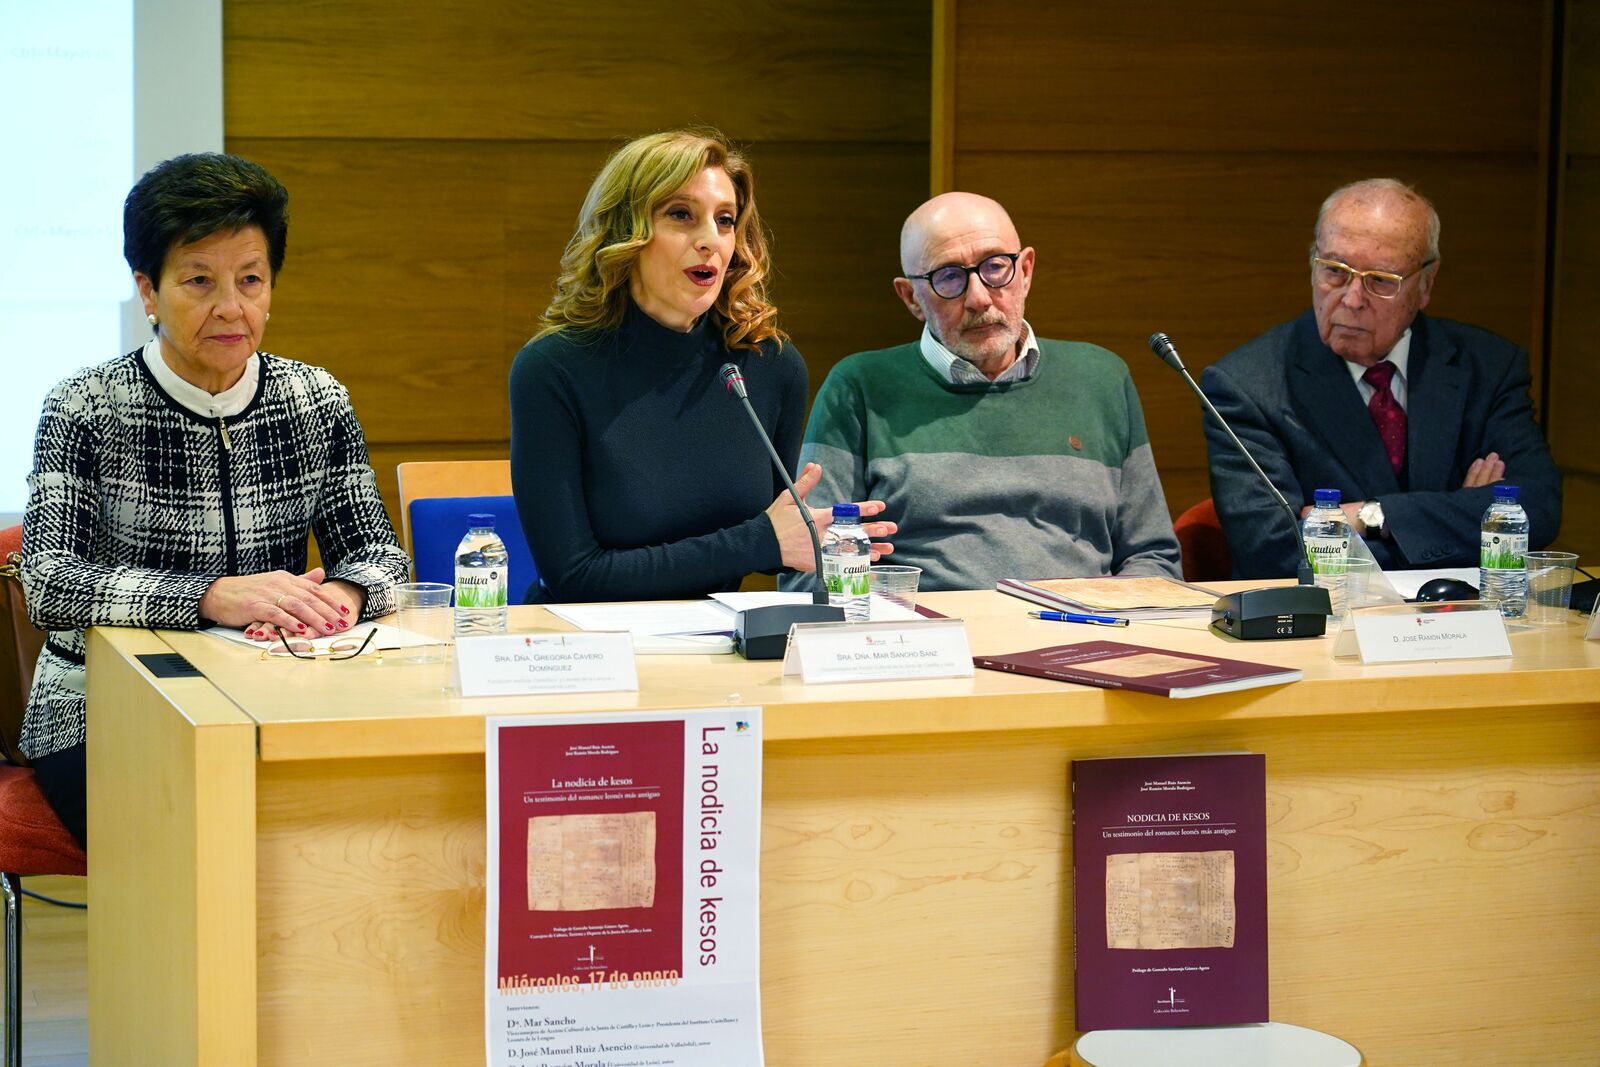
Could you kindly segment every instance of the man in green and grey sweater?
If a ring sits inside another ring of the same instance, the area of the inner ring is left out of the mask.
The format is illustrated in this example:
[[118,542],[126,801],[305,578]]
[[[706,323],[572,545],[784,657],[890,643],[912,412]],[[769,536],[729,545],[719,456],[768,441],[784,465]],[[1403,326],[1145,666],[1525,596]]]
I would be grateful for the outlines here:
[[[895,292],[924,327],[920,342],[848,356],[829,373],[813,406],[801,454],[802,461],[819,463],[826,474],[807,501],[813,505],[880,499],[899,524],[893,561],[923,567],[923,590],[985,588],[1006,577],[1030,579],[1117,574],[1180,575],[1179,550],[1156,470],[1139,400],[1126,366],[1115,354],[1094,345],[1037,338],[1022,316],[1034,269],[1035,249],[1023,248],[1008,214],[998,202],[968,193],[947,193],[922,204],[906,221],[901,238],[902,277],[894,279]],[[810,576],[786,578],[785,587],[807,588]]]

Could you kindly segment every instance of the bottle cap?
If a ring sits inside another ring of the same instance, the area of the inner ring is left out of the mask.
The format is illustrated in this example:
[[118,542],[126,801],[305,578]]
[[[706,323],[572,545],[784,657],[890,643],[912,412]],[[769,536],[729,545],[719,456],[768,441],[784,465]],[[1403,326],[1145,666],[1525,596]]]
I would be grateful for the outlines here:
[[834,519],[844,519],[860,520],[860,509],[858,504],[852,503],[842,503],[833,505],[832,514]]
[[1341,490],[1323,488],[1315,490],[1314,494],[1315,504],[1320,507],[1325,506],[1339,506],[1341,501]]
[[1518,501],[1520,493],[1519,487],[1514,485],[1498,483],[1493,486],[1493,500],[1498,501]]
[[493,528],[495,524],[495,515],[492,513],[472,513],[467,516],[468,523],[471,528]]

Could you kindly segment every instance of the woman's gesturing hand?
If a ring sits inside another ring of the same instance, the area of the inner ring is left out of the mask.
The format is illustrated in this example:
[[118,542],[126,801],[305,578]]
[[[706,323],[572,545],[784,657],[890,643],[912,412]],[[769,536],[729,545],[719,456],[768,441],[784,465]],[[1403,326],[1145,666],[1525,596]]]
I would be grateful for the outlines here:
[[325,582],[325,571],[319,566],[299,576],[283,570],[216,579],[207,590],[200,603],[200,615],[222,625],[244,628],[250,636],[265,640],[275,637],[271,627],[275,625],[291,636],[304,637],[325,636],[345,630],[359,618],[360,605],[353,587],[344,582]]
[[[779,543],[783,566],[797,571],[810,572],[815,570],[815,556],[807,527],[789,495],[783,492],[765,512],[772,524]],[[897,525],[892,521],[863,522],[863,528],[869,538],[873,540],[871,556],[873,561],[893,552],[893,544],[880,540],[897,532]],[[807,463],[795,481],[796,489],[802,499],[820,482],[822,471],[818,464]],[[832,519],[831,508],[809,508],[820,535]],[[883,501],[870,500],[859,503],[863,520],[884,512]]]

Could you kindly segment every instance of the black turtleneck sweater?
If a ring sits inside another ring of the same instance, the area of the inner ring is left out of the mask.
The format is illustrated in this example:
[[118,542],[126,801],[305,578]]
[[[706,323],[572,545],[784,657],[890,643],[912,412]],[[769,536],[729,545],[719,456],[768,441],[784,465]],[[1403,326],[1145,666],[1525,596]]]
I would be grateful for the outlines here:
[[613,331],[550,334],[524,346],[514,361],[510,381],[512,479],[518,513],[539,573],[526,595],[527,602],[570,602],[696,598],[737,587],[746,573],[779,569],[780,549],[765,510],[784,488],[741,403],[724,389],[719,368],[730,360],[742,368],[752,405],[792,474],[797,460],[807,399],[806,365],[791,344],[764,343],[760,353],[728,350],[703,317],[688,334],[665,328],[630,303],[622,324]]

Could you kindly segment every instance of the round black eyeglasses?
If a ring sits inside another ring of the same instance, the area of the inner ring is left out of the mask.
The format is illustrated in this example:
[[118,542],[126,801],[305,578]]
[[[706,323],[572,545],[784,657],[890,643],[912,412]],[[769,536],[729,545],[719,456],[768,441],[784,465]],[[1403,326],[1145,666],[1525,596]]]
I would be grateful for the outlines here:
[[957,299],[967,291],[970,275],[976,274],[986,287],[993,289],[1005,288],[1014,277],[1019,253],[1002,253],[991,255],[978,264],[970,266],[951,264],[939,267],[925,274],[907,276],[909,280],[926,280],[935,294],[944,299]]

